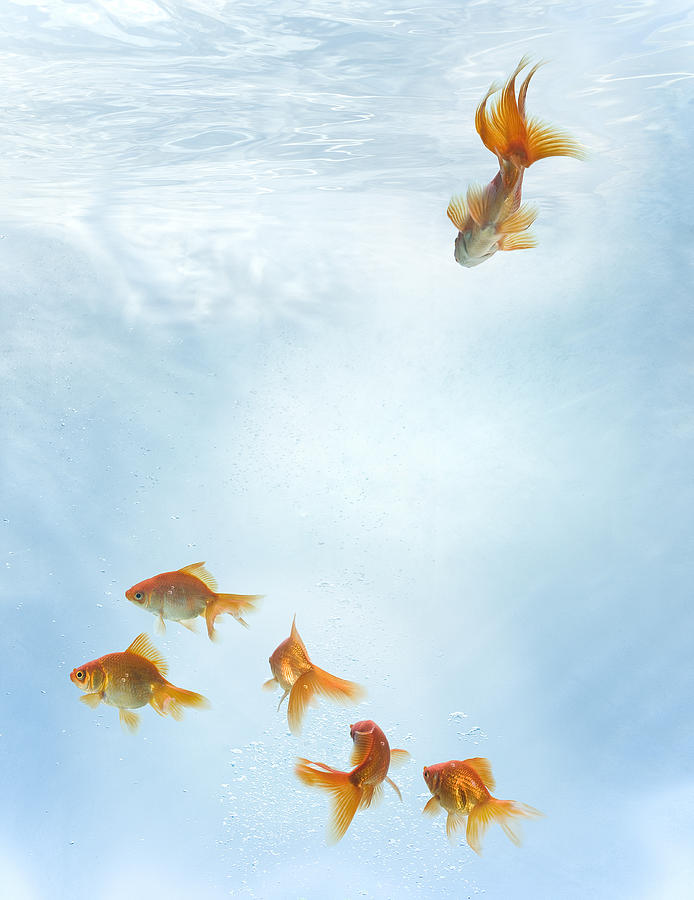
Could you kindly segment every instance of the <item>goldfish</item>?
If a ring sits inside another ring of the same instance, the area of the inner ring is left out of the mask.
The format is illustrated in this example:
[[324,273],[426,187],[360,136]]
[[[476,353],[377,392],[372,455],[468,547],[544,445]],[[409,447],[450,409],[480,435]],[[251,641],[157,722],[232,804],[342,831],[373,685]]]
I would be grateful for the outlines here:
[[529,83],[541,64],[531,67],[516,96],[515,80],[530,61],[523,57],[503,88],[495,105],[490,110],[486,107],[493,94],[500,90],[498,85],[492,84],[477,109],[475,119],[476,129],[485,146],[498,157],[499,171],[487,186],[471,185],[465,198],[459,195],[452,197],[446,213],[458,231],[454,255],[457,262],[466,267],[473,267],[488,259],[498,250],[508,251],[536,247],[536,240],[527,230],[537,217],[537,209],[528,204],[520,204],[524,171],[539,159],[556,156],[584,157],[584,149],[572,137],[534,118],[527,118],[525,106]]
[[343,772],[321,763],[315,763],[303,758],[298,758],[295,770],[297,776],[307,785],[318,787],[330,793],[333,800],[333,810],[328,829],[328,841],[335,844],[344,836],[357,810],[367,808],[382,797],[384,781],[388,783],[402,801],[400,790],[387,774],[391,766],[409,760],[409,753],[404,749],[391,749],[383,731],[372,720],[365,720],[350,726],[350,735],[354,743],[351,759],[352,771]]
[[481,854],[481,839],[488,825],[495,821],[499,823],[506,834],[513,843],[520,847],[520,837],[512,826],[512,820],[517,817],[536,817],[544,815],[530,806],[512,801],[499,800],[491,795],[490,791],[496,788],[489,761],[484,758],[472,758],[461,761],[457,759],[423,768],[423,777],[432,795],[423,809],[423,814],[435,816],[442,808],[448,812],[446,827],[448,837],[452,842],[454,833],[463,826],[467,815],[466,841],[476,853]]
[[175,720],[182,719],[182,707],[208,708],[209,704],[205,697],[197,693],[176,687],[166,680],[167,664],[163,657],[151,644],[145,634],[140,634],[125,651],[108,654],[74,669],[69,676],[72,682],[86,694],[79,699],[92,708],[96,708],[101,702],[118,708],[122,726],[134,732],[139,724],[139,716],[130,710],[150,704],[161,716],[172,715]]
[[264,689],[271,690],[279,685],[284,691],[278,705],[278,711],[283,701],[289,696],[287,715],[290,729],[294,734],[300,734],[304,714],[308,705],[316,702],[317,695],[324,696],[337,702],[358,702],[365,693],[358,684],[338,678],[321,669],[312,663],[296,627],[295,616],[292,625],[290,636],[278,646],[269,658],[270,666],[274,677],[262,684]]
[[165,632],[165,619],[179,622],[193,631],[195,619],[199,616],[205,617],[209,639],[215,640],[214,622],[221,613],[230,613],[243,627],[249,627],[242,615],[254,610],[256,601],[262,599],[263,595],[247,595],[218,593],[215,578],[204,568],[205,562],[190,564],[177,571],[163,573],[136,584],[125,592],[126,599],[159,617],[158,627],[160,632]]

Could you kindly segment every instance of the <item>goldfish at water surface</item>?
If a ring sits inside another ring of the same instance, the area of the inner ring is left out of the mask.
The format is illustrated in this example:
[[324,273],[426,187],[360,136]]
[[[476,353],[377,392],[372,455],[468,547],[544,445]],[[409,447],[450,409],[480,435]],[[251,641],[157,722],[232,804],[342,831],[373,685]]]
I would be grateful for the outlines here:
[[336,702],[358,702],[365,693],[360,686],[332,675],[313,664],[309,657],[305,646],[297,630],[294,616],[290,636],[278,646],[269,658],[270,666],[274,677],[264,683],[263,688],[270,690],[279,685],[284,691],[277,710],[288,695],[288,721],[290,729],[294,734],[300,734],[303,716],[308,705],[316,702],[316,696],[324,696]]
[[329,842],[336,843],[344,836],[357,810],[367,808],[382,797],[384,781],[388,783],[402,800],[399,788],[387,775],[391,766],[409,760],[409,753],[404,749],[391,749],[384,733],[372,720],[365,720],[350,726],[350,734],[354,743],[351,759],[352,771],[343,772],[326,765],[299,758],[295,770],[298,777],[307,785],[318,787],[330,793],[333,801],[333,809],[328,832]]
[[247,595],[218,593],[215,578],[204,568],[205,562],[189,565],[179,570],[160,574],[136,584],[124,593],[127,599],[158,617],[160,632],[165,630],[164,620],[177,621],[193,631],[195,618],[204,615],[210,639],[215,639],[214,622],[221,613],[228,613],[244,626],[249,627],[242,615],[254,610],[255,604],[264,595]]
[[140,634],[124,652],[111,653],[74,669],[69,677],[85,694],[79,699],[94,709],[102,702],[119,709],[119,716],[122,725],[132,731],[137,729],[140,717],[130,710],[150,704],[161,716],[171,715],[178,721],[182,716],[182,706],[205,708],[209,705],[205,697],[197,693],[176,687],[166,680],[167,664],[161,655],[150,643],[146,635]]
[[448,216],[459,232],[455,242],[455,260],[465,267],[474,267],[489,258],[498,250],[506,251],[536,247],[536,240],[527,230],[536,218],[538,210],[527,204],[520,204],[524,171],[539,159],[555,156],[584,157],[584,151],[573,138],[535,119],[526,117],[525,103],[529,82],[541,64],[531,67],[516,96],[515,80],[529,60],[523,58],[506,83],[495,105],[487,109],[490,97],[500,89],[493,83],[477,109],[475,120],[476,129],[485,146],[496,155],[499,163],[499,172],[487,186],[470,185],[466,198],[454,195],[447,209]]
[[442,808],[448,812],[446,827],[448,836],[452,841],[454,833],[464,825],[467,816],[466,840],[469,845],[476,853],[481,854],[481,839],[490,822],[498,822],[511,841],[519,847],[520,837],[513,827],[513,819],[520,817],[537,817],[543,815],[539,811],[522,803],[500,800],[492,796],[490,792],[496,787],[489,761],[483,758],[473,758],[462,761],[456,759],[423,768],[423,777],[432,795],[422,811],[426,814],[435,816]]

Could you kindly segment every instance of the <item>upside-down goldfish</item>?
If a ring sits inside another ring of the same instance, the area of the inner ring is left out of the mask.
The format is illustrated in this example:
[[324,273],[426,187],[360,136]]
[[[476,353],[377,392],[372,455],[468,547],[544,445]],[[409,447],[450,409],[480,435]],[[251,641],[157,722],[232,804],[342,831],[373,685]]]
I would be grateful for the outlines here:
[[148,610],[159,618],[159,631],[165,631],[164,619],[179,622],[194,631],[194,620],[199,616],[205,616],[209,638],[215,640],[214,622],[218,615],[227,612],[244,626],[249,627],[242,615],[254,610],[254,603],[264,595],[247,595],[218,593],[215,578],[204,568],[205,562],[189,565],[177,571],[163,573],[138,583],[125,592],[125,597],[136,605]]
[[516,97],[515,79],[529,61],[524,56],[506,83],[498,100],[491,110],[486,109],[489,98],[500,88],[495,83],[490,87],[477,109],[475,119],[476,129],[485,146],[497,156],[500,170],[488,186],[470,185],[466,199],[459,195],[452,197],[447,210],[448,216],[459,232],[455,242],[455,260],[466,268],[476,266],[490,257],[498,250],[506,251],[536,247],[536,240],[527,230],[536,218],[537,209],[528,204],[521,205],[523,172],[539,159],[554,156],[584,157],[584,150],[572,137],[534,118],[526,118],[525,103],[529,82],[541,64],[533,66],[523,82]]
[[150,704],[161,716],[172,715],[177,721],[182,718],[182,706],[205,708],[210,705],[204,696],[175,686],[166,680],[167,665],[163,657],[150,643],[145,634],[140,634],[124,652],[111,653],[74,669],[69,678],[86,694],[79,699],[94,709],[102,702],[119,709],[119,717],[122,725],[132,731],[137,729],[140,717],[130,710]]
[[305,646],[297,630],[294,616],[290,636],[278,646],[269,658],[270,666],[274,677],[263,684],[263,689],[270,690],[279,685],[284,691],[278,705],[278,711],[284,699],[289,695],[287,716],[290,729],[294,734],[300,734],[303,716],[308,705],[316,702],[317,695],[324,696],[336,702],[357,702],[364,696],[364,690],[357,684],[334,676],[313,664],[309,657]]
[[522,803],[500,800],[492,796],[490,792],[495,786],[490,763],[486,758],[473,758],[462,761],[453,760],[423,768],[423,777],[432,795],[422,812],[435,817],[442,807],[448,813],[446,828],[448,837],[452,842],[454,833],[464,825],[467,816],[466,841],[476,853],[481,854],[481,839],[488,825],[495,821],[499,823],[506,834],[513,843],[520,847],[520,836],[513,828],[511,822],[515,817],[537,817],[543,815],[539,811]]
[[354,742],[351,758],[352,771],[343,772],[326,765],[299,758],[295,770],[296,774],[305,784],[321,788],[329,792],[333,799],[333,809],[328,832],[329,843],[335,843],[343,837],[358,809],[367,808],[382,797],[383,782],[387,781],[402,801],[400,790],[387,774],[391,765],[409,760],[409,753],[404,749],[391,749],[384,733],[372,720],[365,720],[350,726],[350,734]]

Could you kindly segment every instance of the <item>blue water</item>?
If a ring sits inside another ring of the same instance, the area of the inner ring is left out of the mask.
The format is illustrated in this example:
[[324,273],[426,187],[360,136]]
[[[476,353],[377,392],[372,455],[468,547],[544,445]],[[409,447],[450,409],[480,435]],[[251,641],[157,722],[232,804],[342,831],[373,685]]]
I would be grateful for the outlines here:
[[[1,289],[3,626],[0,641],[0,885],[11,898],[424,897],[688,899],[694,874],[692,457],[694,448],[691,186],[692,13],[685,2],[475,3],[275,2],[116,0],[45,4],[16,0],[2,9]],[[495,162],[473,131],[474,108],[492,80],[504,78],[524,53],[549,60],[531,83],[529,112],[574,133],[589,148],[588,160],[550,159],[528,171],[524,196],[539,206],[537,250],[500,254],[472,271],[453,263],[454,230],[444,214],[451,194],[495,175]],[[214,707],[174,723],[145,708],[137,736],[122,732],[114,708],[86,709],[68,677],[72,667],[128,644],[145,630],[168,659],[173,682],[208,695]],[[500,796],[538,806],[547,818],[528,822],[520,851],[493,827],[478,859],[461,840],[449,846],[441,819],[424,818],[423,764],[480,755],[491,759]],[[292,775],[297,754],[339,766],[349,759],[349,722],[372,717],[414,760],[395,776],[403,794],[360,814],[338,847],[325,846],[328,801]],[[204,559],[223,590],[268,595],[248,631],[221,620],[219,645],[171,624],[164,639],[153,633],[154,619],[124,600],[123,590],[145,577]],[[366,685],[369,695],[357,711],[321,704],[297,740],[261,685],[270,675],[266,657],[288,634],[293,614],[317,664]]]

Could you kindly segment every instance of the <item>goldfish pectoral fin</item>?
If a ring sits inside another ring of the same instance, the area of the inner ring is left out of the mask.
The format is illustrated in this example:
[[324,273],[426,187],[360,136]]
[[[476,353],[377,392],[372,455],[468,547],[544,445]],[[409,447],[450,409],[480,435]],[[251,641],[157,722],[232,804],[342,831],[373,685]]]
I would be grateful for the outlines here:
[[410,761],[411,757],[408,751],[401,749],[391,749],[390,768],[397,767],[405,764]]
[[180,620],[180,624],[192,632],[197,633],[197,620],[194,618],[186,620]]
[[274,690],[278,686],[278,682],[274,677],[263,683],[262,688],[263,690],[270,691]]
[[139,716],[130,710],[120,708],[119,711],[119,717],[122,727],[134,734],[137,730],[139,725]]
[[501,234],[509,234],[522,232],[527,230],[533,223],[537,217],[538,213],[538,209],[530,204],[522,204],[517,210],[497,225],[497,232]]
[[156,623],[156,630],[159,635],[165,635],[166,631],[166,626],[164,621],[163,616],[159,616]]
[[425,806],[421,812],[425,815],[432,816],[436,816],[440,812],[441,808],[440,802],[436,796],[432,796],[427,802]]
[[468,187],[467,196],[467,205],[470,215],[479,227],[485,227],[488,223],[490,219],[490,202],[491,196],[488,190],[477,184],[472,184]]
[[509,251],[523,249],[531,249],[537,247],[537,239],[529,232],[517,234],[506,234],[502,236],[499,242],[499,249],[503,251]]
[[447,837],[451,843],[455,843],[455,833],[463,827],[465,823],[465,817],[459,813],[455,812],[449,812],[447,817],[446,828]]
[[447,215],[455,227],[461,232],[466,230],[466,226],[469,216],[465,199],[460,195],[454,195],[450,201],[447,210]]
[[91,708],[95,708],[101,703],[102,697],[100,693],[91,693],[82,695],[79,700]]
[[282,703],[289,695],[290,691],[285,689],[285,690],[278,704],[277,711],[279,711],[281,707]]
[[393,789],[396,793],[402,803],[402,796],[400,791],[397,785],[387,776],[386,775],[385,781],[389,782],[388,783]]

